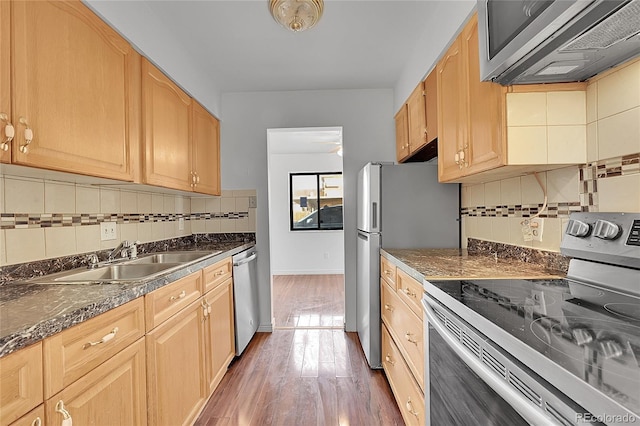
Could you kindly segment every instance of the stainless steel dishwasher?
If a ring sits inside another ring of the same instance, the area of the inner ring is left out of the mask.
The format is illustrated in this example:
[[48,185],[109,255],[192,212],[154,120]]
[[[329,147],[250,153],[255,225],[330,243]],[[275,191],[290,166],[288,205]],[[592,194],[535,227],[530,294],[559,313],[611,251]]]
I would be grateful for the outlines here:
[[241,355],[258,328],[259,322],[258,284],[257,265],[257,251],[255,246],[233,256],[234,307],[235,323],[235,339],[236,355]]

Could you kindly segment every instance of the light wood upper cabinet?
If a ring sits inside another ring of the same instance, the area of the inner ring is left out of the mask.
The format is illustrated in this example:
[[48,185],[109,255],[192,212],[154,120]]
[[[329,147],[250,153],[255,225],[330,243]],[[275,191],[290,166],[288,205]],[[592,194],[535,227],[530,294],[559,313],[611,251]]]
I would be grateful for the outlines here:
[[197,102],[193,100],[192,113],[193,137],[192,146],[192,187],[195,192],[213,195],[221,195],[220,174],[220,154],[219,131],[219,121]]
[[426,123],[426,129],[427,143],[433,142],[438,136],[438,121],[437,106],[438,102],[437,95],[437,73],[435,69],[429,73],[424,82]]
[[145,361],[145,342],[142,338],[137,341],[108,360],[46,401],[45,405],[47,424],[59,426],[68,415],[75,425],[147,425],[147,410],[145,378],[146,374]]
[[38,343],[27,348],[20,350],[0,359],[0,425],[7,425],[29,412],[43,402],[43,377],[42,354],[42,344]]
[[191,150],[191,111],[192,99],[162,72],[145,58],[142,62],[142,98],[144,154],[143,183],[181,190],[190,191],[192,187]]
[[[133,180],[134,170],[132,154],[138,147],[140,57],[130,44],[79,1],[30,1],[2,2],[2,21],[6,12],[6,3],[10,3],[12,10],[11,32],[12,100],[12,119],[15,129],[12,151],[12,161],[16,164],[129,181]],[[5,30],[3,24],[2,45],[2,64],[5,68]],[[5,93],[3,84],[3,105]]]
[[436,67],[437,77],[438,123],[438,168],[440,181],[448,181],[461,175],[463,167],[460,156],[467,138],[467,123],[466,92],[464,85],[465,77],[464,62],[461,38],[456,38]]
[[14,130],[11,122],[12,118],[11,110],[10,59],[10,42],[11,38],[10,31],[10,7],[11,3],[7,1],[1,1],[0,4],[0,162],[8,164],[11,160],[11,145],[7,133],[11,135]]
[[409,139],[408,116],[408,110],[406,104],[404,104],[395,116],[396,142],[396,158],[398,162],[401,162],[409,156]]
[[413,91],[407,100],[408,121],[409,135],[409,150],[411,155],[421,148],[427,143],[426,136],[426,115],[425,98],[424,83],[420,82]]
[[465,68],[467,73],[465,85],[468,89],[468,125],[469,131],[466,145],[465,158],[467,167],[466,174],[472,174],[500,166],[506,163],[506,147],[504,102],[506,90],[503,86],[490,82],[480,81],[477,18],[475,14],[471,21],[464,29],[462,35],[462,56],[467,61]]

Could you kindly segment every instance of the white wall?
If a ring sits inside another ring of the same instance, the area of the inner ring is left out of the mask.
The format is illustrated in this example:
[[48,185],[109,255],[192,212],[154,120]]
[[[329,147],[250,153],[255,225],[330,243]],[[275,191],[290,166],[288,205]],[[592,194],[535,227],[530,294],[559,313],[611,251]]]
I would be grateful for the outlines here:
[[424,32],[417,41],[415,51],[404,67],[394,89],[394,111],[397,111],[420,81],[424,79],[429,71],[434,67],[436,62],[443,52],[444,48],[451,42],[475,9],[476,0],[456,0],[454,1],[431,1],[435,11],[428,16],[424,16]]
[[269,211],[265,208],[268,195],[267,150],[267,128],[329,127],[342,125],[343,131],[344,214],[345,288],[345,317],[347,330],[355,331],[355,294],[356,208],[355,204],[357,171],[368,161],[393,161],[395,157],[395,132],[393,116],[393,91],[389,90],[347,90],[233,93],[222,94],[221,107],[223,121],[221,127],[222,182],[225,189],[256,188],[258,201],[257,218],[257,247],[261,254],[259,259],[261,324],[262,330],[271,328],[269,238]]
[[342,158],[335,154],[270,154],[269,159],[269,207],[271,270],[272,275],[313,274],[344,274],[344,239],[342,230],[332,231],[291,231],[289,225],[290,216],[289,183],[289,174],[301,172],[337,172],[342,171]]

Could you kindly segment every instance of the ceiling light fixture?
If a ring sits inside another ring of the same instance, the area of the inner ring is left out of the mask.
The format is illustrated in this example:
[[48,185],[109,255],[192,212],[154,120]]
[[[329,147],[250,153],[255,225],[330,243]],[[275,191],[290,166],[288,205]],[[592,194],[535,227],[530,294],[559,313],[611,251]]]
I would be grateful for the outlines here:
[[269,10],[271,14],[276,21],[285,28],[295,32],[300,32],[313,27],[318,22],[322,15],[323,11],[323,0],[270,0]]

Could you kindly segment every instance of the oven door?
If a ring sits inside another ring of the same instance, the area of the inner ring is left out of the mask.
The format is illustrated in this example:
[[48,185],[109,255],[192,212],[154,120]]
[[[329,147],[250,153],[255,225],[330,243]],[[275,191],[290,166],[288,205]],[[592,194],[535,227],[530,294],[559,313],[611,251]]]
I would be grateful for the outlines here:
[[[505,375],[509,375],[497,353],[488,349],[484,338],[461,326],[451,319],[442,317],[443,307],[425,294],[423,301],[425,344],[425,383],[430,384],[425,389],[425,401],[428,425],[475,425],[479,424],[492,425],[569,425],[574,424],[569,414],[563,409],[559,409],[553,419],[529,400],[502,376],[497,373],[503,366]],[[524,389],[532,389],[525,383],[518,380]]]

